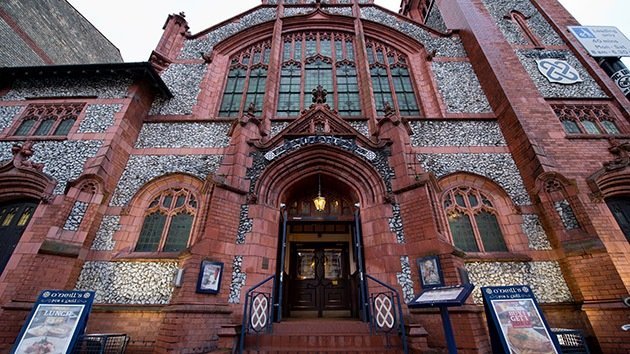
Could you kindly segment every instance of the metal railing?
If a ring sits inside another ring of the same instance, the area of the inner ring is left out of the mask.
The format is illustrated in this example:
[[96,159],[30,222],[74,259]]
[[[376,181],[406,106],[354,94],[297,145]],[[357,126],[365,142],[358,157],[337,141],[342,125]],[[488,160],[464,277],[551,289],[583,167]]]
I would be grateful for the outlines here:
[[[371,333],[384,333],[386,337],[386,345],[390,347],[389,338],[390,334],[395,333],[401,337],[404,353],[408,354],[408,346],[406,336],[406,332],[400,297],[397,291],[391,286],[366,273],[366,278],[376,283],[387,290],[374,291],[370,291],[368,308],[370,313],[370,329]],[[370,289],[369,284],[367,284],[367,288]]]
[[129,340],[129,336],[125,334],[112,333],[114,334],[87,334],[80,336],[72,352],[74,354],[119,354],[124,353]]
[[[243,353],[245,342],[245,338],[248,333],[253,333],[258,335],[264,332],[270,333],[272,331],[273,297],[273,290],[275,287],[275,275],[272,275],[252,287],[247,293],[245,299],[241,332],[239,340],[239,353]],[[273,279],[273,285],[268,292],[257,290],[260,288]]]

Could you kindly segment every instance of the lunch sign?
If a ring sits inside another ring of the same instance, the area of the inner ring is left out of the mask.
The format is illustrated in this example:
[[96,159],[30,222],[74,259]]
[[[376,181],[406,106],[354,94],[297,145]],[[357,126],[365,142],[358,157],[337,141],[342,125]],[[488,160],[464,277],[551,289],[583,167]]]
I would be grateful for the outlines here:
[[530,287],[525,285],[516,286],[482,287],[483,301],[490,333],[493,353],[514,354],[527,353],[561,354],[556,336],[551,331],[538,305]]
[[18,337],[11,353],[18,354],[47,353],[67,353],[71,351],[80,335],[84,332],[88,316],[90,312],[94,297],[94,291],[68,291],[44,290],[39,296]]

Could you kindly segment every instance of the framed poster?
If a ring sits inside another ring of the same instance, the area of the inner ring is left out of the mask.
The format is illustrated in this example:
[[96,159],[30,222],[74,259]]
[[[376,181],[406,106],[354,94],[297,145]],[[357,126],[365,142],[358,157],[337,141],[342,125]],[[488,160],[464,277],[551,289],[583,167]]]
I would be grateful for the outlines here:
[[439,258],[438,256],[429,256],[417,259],[417,264],[419,271],[420,281],[422,288],[430,288],[443,286],[444,284],[443,276]]
[[46,353],[64,353],[71,352],[79,336],[84,332],[88,315],[91,309],[94,296],[94,291],[65,291],[45,290],[40,295],[16,340],[12,353],[19,354]]
[[197,293],[205,293],[216,294],[219,292],[223,270],[223,263],[219,262],[214,262],[206,260],[202,260],[200,268],[200,272],[197,285]]
[[496,287],[483,287],[482,291],[487,318],[491,336],[494,353],[517,354],[524,353],[557,354],[561,353],[559,347],[556,336],[551,331],[529,287],[524,285],[518,286]]

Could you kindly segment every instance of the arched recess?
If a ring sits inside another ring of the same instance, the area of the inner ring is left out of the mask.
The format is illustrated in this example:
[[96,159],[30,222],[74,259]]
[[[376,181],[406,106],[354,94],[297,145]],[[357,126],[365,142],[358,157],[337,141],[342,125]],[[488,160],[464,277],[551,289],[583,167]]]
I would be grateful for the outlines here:
[[596,233],[591,222],[586,216],[588,214],[582,202],[579,197],[579,191],[576,182],[567,178],[563,175],[557,172],[547,172],[539,175],[536,179],[534,193],[536,199],[540,204],[543,211],[543,215],[548,218],[551,226],[560,236],[560,241],[573,241],[588,238],[593,238]]
[[492,204],[492,208],[499,224],[505,242],[508,250],[512,252],[526,250],[527,242],[526,236],[520,231],[523,221],[521,213],[505,190],[495,182],[487,177],[468,172],[457,172],[446,175],[438,180],[441,191],[439,195],[440,204],[440,209],[442,217],[447,218],[444,209],[444,199],[445,195],[455,188],[462,187],[466,187],[477,190],[487,197]]
[[279,207],[285,192],[297,181],[307,177],[319,174],[340,180],[352,189],[351,194],[358,196],[358,202],[362,205],[372,205],[384,203],[387,195],[387,189],[381,176],[375,168],[359,157],[340,149],[321,144],[317,144],[299,150],[279,159],[268,166],[258,180],[254,192],[259,202],[274,207]]
[[122,240],[117,243],[117,248],[126,252],[132,252],[138,239],[144,220],[145,212],[149,207],[154,198],[162,192],[169,189],[184,189],[190,192],[195,198],[198,204],[196,213],[190,235],[189,246],[191,246],[198,241],[203,230],[212,190],[212,179],[204,181],[192,175],[184,173],[171,173],[154,178],[145,184],[133,197],[128,205],[123,211],[120,221],[122,233],[125,234],[115,238]]
[[12,147],[13,159],[0,166],[0,202],[16,199],[26,198],[31,199],[47,201],[52,195],[56,181],[44,173],[42,164],[34,163],[29,160],[33,153],[32,149],[32,143],[26,143],[22,145],[16,144]]
[[592,199],[596,202],[605,202],[623,233],[626,239],[630,242],[630,170],[627,166],[630,161],[625,154],[624,158],[619,158],[607,164],[588,178],[587,182],[592,192]]

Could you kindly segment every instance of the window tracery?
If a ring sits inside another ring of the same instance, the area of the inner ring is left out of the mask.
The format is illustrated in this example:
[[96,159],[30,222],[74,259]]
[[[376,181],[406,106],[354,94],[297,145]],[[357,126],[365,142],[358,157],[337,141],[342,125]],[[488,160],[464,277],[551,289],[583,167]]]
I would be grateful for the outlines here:
[[144,220],[138,241],[135,247],[135,252],[178,252],[183,250],[189,245],[191,231],[198,208],[197,200],[191,192],[185,189],[169,189],[163,191],[152,200],[145,212]]
[[454,245],[466,252],[503,252],[508,251],[497,217],[498,212],[489,198],[484,194],[476,189],[464,186],[451,189],[444,194],[443,201],[443,206],[446,213]]
[[403,116],[419,116],[420,112],[405,56],[394,49],[375,41],[368,41],[366,47],[375,103],[375,105],[378,115],[385,115],[387,106],[394,108]]
[[254,111],[254,115],[260,115],[262,111],[267,76],[271,50],[270,42],[263,42],[252,46],[231,57],[231,62],[221,104],[219,111],[219,115],[225,117],[233,117],[238,116],[253,103]]
[[354,61],[355,55],[353,40],[350,35],[320,32],[285,34],[282,57],[283,61],[281,71],[277,113],[278,117],[293,117],[298,115],[302,109],[310,105],[309,97],[313,89],[320,85],[324,88],[333,99],[332,103],[341,116],[361,116],[361,110],[357,74]]
[[85,103],[66,103],[62,104],[32,104],[28,105],[24,113],[20,119],[18,126],[12,135],[15,136],[66,136],[70,131],[84,107]]

